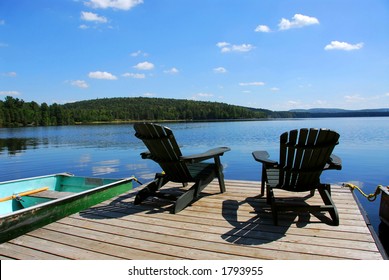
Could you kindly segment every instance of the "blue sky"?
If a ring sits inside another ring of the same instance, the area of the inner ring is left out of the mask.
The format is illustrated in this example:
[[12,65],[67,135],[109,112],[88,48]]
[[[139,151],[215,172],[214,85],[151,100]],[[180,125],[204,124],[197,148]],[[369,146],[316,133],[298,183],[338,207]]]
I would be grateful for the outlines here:
[[0,99],[8,95],[27,101],[45,102],[49,104],[108,97],[136,97],[140,96],[214,101],[273,110],[286,110],[300,108],[333,108],[356,109],[389,107],[389,0],[195,0],[0,0]]

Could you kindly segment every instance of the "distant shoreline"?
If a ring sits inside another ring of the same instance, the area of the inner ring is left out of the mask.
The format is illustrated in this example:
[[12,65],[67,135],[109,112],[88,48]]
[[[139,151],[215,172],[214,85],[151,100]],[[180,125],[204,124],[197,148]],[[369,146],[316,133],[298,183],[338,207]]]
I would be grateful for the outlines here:
[[264,121],[287,120],[311,119],[328,118],[366,118],[385,117],[389,117],[389,113],[388,115],[378,116],[341,116],[333,117],[335,116],[319,117],[303,117],[281,118],[269,118],[247,119],[220,119],[198,120],[126,120],[104,121],[98,121],[89,123],[85,122],[76,123],[73,125],[94,125],[115,124],[127,124],[144,122],[155,123],[183,123],[188,122],[186,123],[217,122],[238,122],[242,121],[243,122],[248,121],[246,122],[253,121]]
[[124,97],[97,99],[74,102],[61,105],[57,104],[47,105],[46,103],[26,102],[20,99],[7,96],[4,101],[0,101],[0,127],[27,127],[77,125],[84,124],[115,124],[145,122],[217,122],[250,121],[285,119],[328,118],[363,117],[389,117],[389,108],[361,110],[349,110],[330,108],[301,109],[286,111],[274,111],[263,109],[246,107],[217,102],[211,102],[180,99],[136,97]]
[[195,120],[122,120],[104,121],[82,122],[76,122],[72,124],[54,125],[44,125],[6,126],[0,126],[0,128],[12,128],[35,127],[53,127],[66,126],[97,125],[104,125],[115,124],[119,125],[124,124],[131,124],[143,122],[156,123],[188,123],[219,122],[236,122],[265,121],[288,120],[313,119],[338,118],[368,118],[389,117],[389,113],[385,115],[381,115],[367,116],[369,115],[361,116],[321,116],[293,117],[288,118],[284,117],[274,118],[268,118],[246,119],[217,119]]

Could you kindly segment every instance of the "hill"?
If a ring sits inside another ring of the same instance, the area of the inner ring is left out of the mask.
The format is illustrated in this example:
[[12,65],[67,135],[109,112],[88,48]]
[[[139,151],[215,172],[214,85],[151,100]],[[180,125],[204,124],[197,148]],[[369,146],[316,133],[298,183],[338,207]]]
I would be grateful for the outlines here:
[[290,110],[290,112],[301,113],[339,113],[348,112],[349,110],[334,108],[313,108],[311,109],[294,109]]
[[223,103],[161,98],[153,98],[138,97],[134,98],[109,98],[97,99],[65,104],[63,106],[64,109],[72,112],[75,121],[79,122],[125,120],[132,120],[136,121],[141,120],[214,120],[237,119],[265,118],[270,111],[261,109],[257,110],[240,106],[231,105]]
[[335,117],[356,117],[389,116],[389,109],[361,110],[323,109],[317,108],[306,110],[274,111],[231,105],[225,103],[161,98],[147,98],[143,97],[129,98],[107,98],[88,100],[59,105],[55,103],[49,106],[45,103],[39,104],[35,102],[26,102],[17,98],[7,96],[4,101],[0,101],[0,127],[33,126],[68,125],[81,123],[146,121],[197,121],[258,119],[269,118],[312,118]]
[[17,98],[7,96],[4,101],[0,101],[0,127],[31,126],[66,125],[80,123],[108,122],[119,121],[156,121],[169,120],[173,121],[198,120],[223,120],[254,119],[265,118],[272,114],[270,110],[255,109],[215,102],[208,102],[188,100],[183,100],[159,98],[106,98],[82,101],[60,105],[55,103],[49,106],[45,103],[40,105],[35,102],[25,102]]
[[304,118],[305,117],[363,117],[384,116],[389,116],[389,108],[372,109],[350,110],[341,109],[335,108],[313,108],[311,109],[296,109],[288,111],[296,117]]

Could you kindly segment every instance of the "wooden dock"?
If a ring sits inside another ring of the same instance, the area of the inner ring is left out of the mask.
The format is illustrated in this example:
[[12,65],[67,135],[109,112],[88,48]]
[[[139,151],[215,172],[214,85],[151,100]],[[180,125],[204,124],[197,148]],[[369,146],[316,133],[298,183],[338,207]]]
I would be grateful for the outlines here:
[[[41,260],[52,259],[80,259],[97,260],[124,259],[147,260],[191,259],[206,260],[210,259],[233,260],[257,259],[298,260],[346,259],[379,260],[386,257],[381,253],[349,189],[333,186],[332,195],[339,212],[340,226],[332,226],[328,214],[286,213],[279,215],[279,226],[273,226],[271,214],[264,198],[256,197],[259,193],[260,182],[226,180],[227,193],[220,194],[217,182],[212,182],[203,192],[204,196],[192,205],[175,215],[169,213],[169,205],[166,200],[155,199],[137,207],[132,203],[136,190],[128,193],[84,211],[73,215],[0,245],[0,260],[13,259]],[[166,188],[168,192],[177,192],[181,191],[178,185],[171,184]],[[305,201],[308,203],[321,203],[318,192],[315,196]],[[279,192],[276,196],[282,196],[284,192]]]

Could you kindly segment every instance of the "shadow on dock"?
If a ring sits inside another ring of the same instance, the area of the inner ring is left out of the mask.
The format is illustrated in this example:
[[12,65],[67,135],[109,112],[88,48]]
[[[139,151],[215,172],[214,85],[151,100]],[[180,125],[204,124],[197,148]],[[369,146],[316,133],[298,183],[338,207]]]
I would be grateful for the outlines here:
[[[137,193],[127,193],[129,194],[122,195],[111,201],[109,204],[96,206],[85,210],[79,213],[80,216],[84,218],[97,220],[102,219],[114,219],[121,218],[126,216],[135,214],[140,212],[144,209],[140,209],[133,204],[132,201],[136,194]],[[128,202],[130,199],[131,203]]]
[[[282,222],[280,222],[278,226],[274,226],[272,218],[270,206],[266,204],[266,199],[257,196],[255,197],[250,197],[240,202],[236,200],[227,200],[223,202],[222,211],[222,215],[227,222],[234,228],[221,236],[226,241],[234,244],[249,245],[261,245],[279,240],[286,236],[286,233],[293,224],[298,228],[303,228],[309,223],[324,223],[332,226],[332,220],[323,213],[295,212],[278,213],[282,216]],[[240,221],[238,217],[238,211],[240,206],[244,206],[245,204],[249,205],[254,210],[250,213],[254,215],[249,219],[245,221]],[[310,214],[314,215],[319,220],[315,221],[310,220]],[[303,201],[302,204],[309,205]]]

